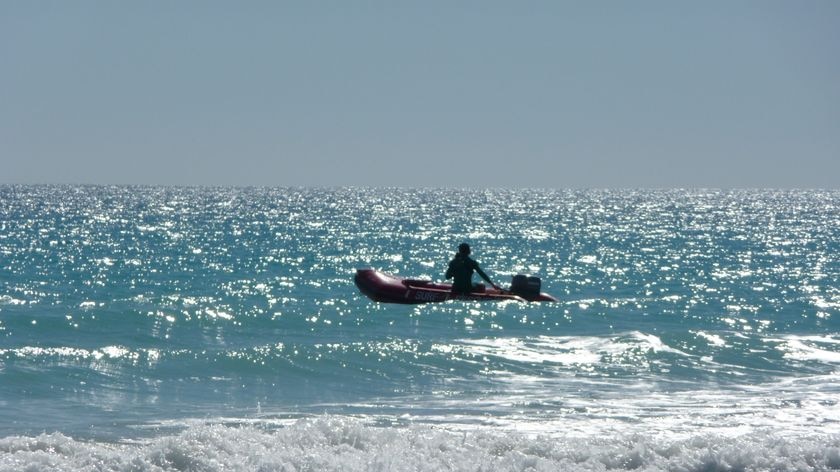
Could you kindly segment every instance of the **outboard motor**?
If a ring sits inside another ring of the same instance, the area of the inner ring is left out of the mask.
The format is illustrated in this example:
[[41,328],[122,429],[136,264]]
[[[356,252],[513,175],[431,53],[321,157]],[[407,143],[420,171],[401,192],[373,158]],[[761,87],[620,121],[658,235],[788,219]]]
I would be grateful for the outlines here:
[[539,277],[523,274],[517,274],[512,277],[511,287],[510,289],[512,292],[525,298],[534,297],[539,296],[541,289],[541,280]]

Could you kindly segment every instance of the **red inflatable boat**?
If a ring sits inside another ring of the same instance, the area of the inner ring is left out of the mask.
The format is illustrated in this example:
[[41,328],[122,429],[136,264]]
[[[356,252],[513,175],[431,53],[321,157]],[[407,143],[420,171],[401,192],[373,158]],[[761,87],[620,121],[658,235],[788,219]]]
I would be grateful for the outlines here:
[[372,269],[358,269],[354,279],[356,285],[363,294],[375,301],[387,303],[414,304],[434,302],[441,302],[452,299],[465,300],[492,300],[501,301],[505,300],[526,301],[559,301],[552,296],[539,291],[540,281],[537,277],[521,275],[514,276],[511,290],[497,290],[492,288],[488,289],[482,284],[477,285],[475,290],[468,294],[456,294],[451,291],[452,285],[447,283],[438,283],[430,281],[402,278],[382,273]]

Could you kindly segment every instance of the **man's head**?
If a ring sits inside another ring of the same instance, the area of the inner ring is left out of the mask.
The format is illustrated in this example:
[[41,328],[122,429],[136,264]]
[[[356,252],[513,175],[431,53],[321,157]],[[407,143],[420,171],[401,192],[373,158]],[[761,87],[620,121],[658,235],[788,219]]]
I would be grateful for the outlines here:
[[458,246],[458,250],[459,254],[464,255],[469,255],[471,252],[470,246],[466,243],[462,243]]

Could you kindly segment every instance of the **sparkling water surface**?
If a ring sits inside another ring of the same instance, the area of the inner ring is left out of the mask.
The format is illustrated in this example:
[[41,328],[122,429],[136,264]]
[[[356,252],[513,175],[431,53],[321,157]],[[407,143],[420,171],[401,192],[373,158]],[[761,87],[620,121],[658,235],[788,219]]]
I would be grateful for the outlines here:
[[[611,191],[91,187],[79,186],[0,186],[0,470],[21,470],[22,466],[71,470],[469,470],[834,470],[840,463],[840,191],[703,190]],[[475,257],[497,283],[507,284],[514,273],[536,273],[560,303],[460,302],[411,306],[379,304],[362,297],[351,282],[356,268],[369,267],[404,276],[441,280],[449,259],[461,241],[472,243]]]

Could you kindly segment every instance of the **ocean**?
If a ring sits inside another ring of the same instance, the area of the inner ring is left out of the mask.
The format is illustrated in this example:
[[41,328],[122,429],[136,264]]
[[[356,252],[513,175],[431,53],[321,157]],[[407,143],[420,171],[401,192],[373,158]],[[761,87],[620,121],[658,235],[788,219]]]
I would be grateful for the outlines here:
[[[791,471],[840,470],[840,190],[498,190],[319,188],[199,188],[110,186],[0,186],[0,471],[54,470],[137,471],[307,470],[458,471]],[[361,296],[352,281],[356,269],[369,267],[400,276],[440,280],[459,243],[470,242],[474,256],[495,282],[506,286],[516,273],[536,274],[558,303],[452,301],[421,305],[380,304]]]

